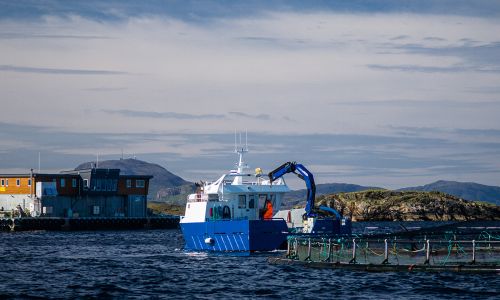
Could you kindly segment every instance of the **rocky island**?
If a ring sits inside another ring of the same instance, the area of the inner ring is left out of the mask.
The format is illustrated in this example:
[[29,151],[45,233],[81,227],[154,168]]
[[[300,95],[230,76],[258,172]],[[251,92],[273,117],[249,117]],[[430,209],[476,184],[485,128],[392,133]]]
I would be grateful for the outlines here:
[[368,190],[368,191],[332,194],[319,196],[316,200],[316,206],[325,205],[336,209],[344,215],[349,217],[354,221],[460,221],[483,220],[500,220],[500,207],[494,204],[483,202],[465,200],[451,195],[440,192],[402,191],[380,190]]

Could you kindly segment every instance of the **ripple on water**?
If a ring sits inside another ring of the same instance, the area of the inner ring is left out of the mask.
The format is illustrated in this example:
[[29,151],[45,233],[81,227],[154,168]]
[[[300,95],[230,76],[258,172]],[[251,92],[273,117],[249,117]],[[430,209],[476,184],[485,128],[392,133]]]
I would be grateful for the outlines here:
[[282,253],[262,253],[251,255],[197,253],[180,250],[183,246],[182,237],[179,230],[153,230],[148,231],[64,232],[35,232],[1,233],[2,241],[0,248],[0,298],[72,298],[79,297],[102,298],[135,298],[164,297],[199,299],[228,298],[273,298],[292,299],[315,298],[330,299],[334,298],[351,299],[381,298],[404,299],[439,298],[450,299],[489,298],[494,299],[499,296],[499,275],[472,275],[449,273],[436,274],[418,273],[370,273],[342,270],[312,269],[293,266],[277,266],[267,264],[267,257]]

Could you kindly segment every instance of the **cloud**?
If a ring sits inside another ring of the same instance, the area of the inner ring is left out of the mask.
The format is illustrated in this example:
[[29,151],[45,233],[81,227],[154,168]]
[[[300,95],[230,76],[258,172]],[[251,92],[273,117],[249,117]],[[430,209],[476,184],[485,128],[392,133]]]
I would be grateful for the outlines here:
[[389,40],[394,41],[402,40],[410,38],[408,35],[398,35],[400,36],[396,36],[389,39]]
[[[498,46],[499,18],[490,17],[498,13],[486,2],[465,5],[461,2],[415,2],[406,7],[398,1],[361,5],[357,2],[261,2],[181,1],[160,4],[156,1],[87,1],[77,4],[66,1],[35,2],[22,0],[0,5],[1,58],[0,101],[3,121],[14,125],[0,124],[1,149],[9,149],[7,155],[0,157],[0,167],[31,166],[40,150],[48,165],[66,168],[94,158],[96,153],[111,158],[119,157],[121,150],[147,160],[160,163],[172,171],[193,180],[203,178],[212,170],[230,169],[234,166],[233,131],[251,129],[248,162],[254,166],[273,167],[287,160],[297,160],[308,166],[344,166],[339,172],[322,169],[313,170],[320,182],[343,181],[373,185],[396,185],[405,181],[414,185],[428,182],[435,177],[472,180],[488,183],[498,182],[500,172],[487,173],[498,167],[499,147],[495,130],[499,130],[499,106],[495,87],[499,81]],[[126,72],[135,76],[69,76],[74,71]],[[429,127],[426,132],[395,127]],[[478,6],[468,13],[463,7]],[[480,132],[458,132],[458,128]]]
[[113,39],[112,37],[93,35],[74,35],[60,34],[56,35],[44,34],[22,33],[12,32],[7,32],[1,33],[0,31],[0,39],[76,39],[83,40],[106,39]]
[[84,88],[83,90],[87,91],[96,92],[107,92],[122,91],[128,89],[125,87],[95,87],[93,88]]
[[222,18],[250,16],[258,16],[270,11],[311,13],[319,11],[333,13],[357,13],[362,14],[375,13],[398,14],[396,13],[477,16],[494,18],[500,16],[500,5],[495,1],[482,0],[470,1],[443,0],[439,1],[430,0],[412,1],[390,0],[368,1],[309,1],[293,0],[289,1],[273,0],[254,0],[239,2],[220,0],[210,0],[201,2],[194,0],[158,2],[154,0],[134,1],[110,0],[104,2],[97,0],[88,0],[84,2],[62,1],[45,1],[40,3],[27,0],[18,0],[13,3],[4,4],[3,8],[0,12],[0,18],[41,18],[48,15],[68,16],[77,15],[96,20],[120,21],[128,17],[138,17],[156,15],[163,15],[193,22],[201,22],[217,18]]
[[8,65],[0,65],[0,71],[8,72],[27,73],[43,74],[66,75],[120,75],[129,74],[126,72],[105,70],[96,70],[74,69],[68,69],[46,68],[31,67]]
[[156,118],[177,119],[188,120],[192,119],[196,120],[197,119],[224,119],[227,117],[222,114],[191,114],[172,112],[162,112],[144,111],[140,111],[128,110],[122,109],[124,110],[101,110],[104,112],[110,114],[116,114],[128,117],[149,118]]
[[413,65],[384,65],[370,64],[366,66],[371,70],[391,71],[412,72],[435,73],[446,73],[465,72],[469,72],[473,71],[475,72],[496,73],[500,73],[500,67],[495,67],[487,66],[489,67],[471,66],[466,66],[460,65],[444,67],[429,66]]
[[267,114],[260,114],[254,115],[241,112],[229,112],[228,114],[232,116],[239,117],[254,119],[261,120],[270,120],[271,118],[271,116]]
[[[500,42],[497,41],[493,42],[487,43],[480,45],[471,45],[468,43],[458,46],[453,45],[441,47],[428,47],[416,44],[408,44],[394,47],[402,50],[407,53],[416,54],[422,54],[434,56],[439,56],[458,57],[464,61],[459,65],[441,68],[446,71],[459,70],[457,71],[469,70],[485,72],[500,72]],[[432,70],[432,67],[421,67],[425,70]],[[414,66],[409,65],[409,69],[413,69]],[[440,68],[436,68],[438,71]]]
[[422,40],[427,41],[432,41],[432,42],[436,41],[440,42],[442,41],[446,41],[446,39],[438,37],[426,37]]
[[[500,143],[470,143],[461,140],[467,136],[484,134],[486,139],[492,136],[498,140],[499,131],[452,130],[459,138],[448,139],[445,134],[431,135],[445,130],[433,128],[401,128],[407,131],[418,131],[421,135],[391,135],[311,134],[283,135],[248,132],[250,152],[245,159],[253,168],[258,166],[270,170],[286,160],[294,160],[303,163],[312,171],[319,182],[347,182],[376,185],[386,187],[396,187],[408,184],[431,182],[430,178],[460,179],[455,174],[469,174],[469,179],[492,184],[491,178],[498,176],[498,163],[493,159],[500,154]],[[70,169],[84,161],[95,160],[97,153],[101,159],[117,159],[124,150],[126,157],[133,156],[165,166],[169,170],[190,180],[213,179],[220,175],[220,169],[231,169],[237,157],[232,153],[235,133],[221,134],[196,134],[153,132],[130,134],[65,132],[55,128],[1,123],[0,146],[4,153],[0,158],[0,173],[7,169],[37,167],[38,151],[42,157],[42,169]],[[302,187],[299,181],[295,187]],[[14,138],[17,143],[9,143]],[[3,147],[4,142],[11,147]]]
[[400,109],[406,108],[407,109],[438,109],[436,108],[448,109],[451,107],[458,109],[472,109],[474,108],[491,109],[495,110],[500,108],[500,101],[479,101],[475,102],[469,101],[443,100],[430,99],[424,100],[398,99],[396,100],[369,100],[337,101],[330,103],[333,106],[345,106],[379,108],[389,109],[396,107]]

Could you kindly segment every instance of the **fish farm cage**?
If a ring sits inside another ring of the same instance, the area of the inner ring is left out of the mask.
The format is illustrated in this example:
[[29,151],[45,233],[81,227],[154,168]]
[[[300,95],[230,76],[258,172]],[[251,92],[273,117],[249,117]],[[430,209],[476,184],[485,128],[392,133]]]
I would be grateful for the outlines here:
[[292,235],[288,237],[287,250],[285,257],[275,257],[268,259],[271,264],[297,264],[315,267],[343,268],[370,271],[451,271],[474,272],[500,272],[500,227],[478,227],[458,226],[453,229],[442,230],[430,229],[408,232],[375,235],[331,236],[320,236]]

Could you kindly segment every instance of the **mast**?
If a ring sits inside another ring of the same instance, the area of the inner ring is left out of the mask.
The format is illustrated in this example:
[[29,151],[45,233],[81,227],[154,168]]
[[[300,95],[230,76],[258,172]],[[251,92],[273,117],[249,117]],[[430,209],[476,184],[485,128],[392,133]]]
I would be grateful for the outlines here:
[[[239,145],[237,145],[236,140],[236,133],[235,135],[235,153],[239,154],[239,159],[237,165],[237,174],[239,175],[244,174],[244,170],[248,168],[248,165],[245,163],[243,158],[244,154],[248,152],[248,148],[247,144],[243,145],[242,143],[241,134],[240,135],[240,141]],[[238,185],[242,184],[243,180],[242,181],[242,176],[236,176],[233,181],[233,184]]]

